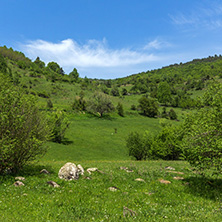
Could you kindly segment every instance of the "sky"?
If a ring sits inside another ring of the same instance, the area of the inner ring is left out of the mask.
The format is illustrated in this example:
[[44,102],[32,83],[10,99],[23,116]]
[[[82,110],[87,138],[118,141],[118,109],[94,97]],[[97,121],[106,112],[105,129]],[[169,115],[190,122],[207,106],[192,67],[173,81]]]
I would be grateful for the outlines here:
[[190,61],[194,59],[222,54],[222,1],[218,0],[77,0],[4,0],[0,0],[1,11],[0,16],[0,46],[12,47],[14,50],[21,51],[28,57],[34,61],[38,55],[46,63],[53,61],[58,63],[68,75],[76,67],[81,77],[111,79],[127,76],[141,72],[155,69],[172,64]]

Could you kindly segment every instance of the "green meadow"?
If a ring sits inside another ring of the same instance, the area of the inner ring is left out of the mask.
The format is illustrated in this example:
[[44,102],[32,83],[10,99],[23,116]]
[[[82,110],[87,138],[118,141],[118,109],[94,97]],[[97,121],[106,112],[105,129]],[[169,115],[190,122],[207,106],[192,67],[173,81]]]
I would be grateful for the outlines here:
[[[222,176],[215,178],[204,178],[194,171],[186,161],[136,161],[129,158],[125,142],[125,138],[130,132],[147,130],[156,134],[160,128],[158,119],[136,116],[118,117],[114,115],[107,116],[103,119],[86,114],[70,115],[70,127],[67,131],[65,141],[60,144],[50,142],[46,145],[50,148],[46,155],[36,162],[25,167],[18,175],[0,176],[0,207],[1,221],[75,221],[222,221]],[[91,167],[97,167],[101,172],[93,172],[91,176],[87,172],[76,181],[65,181],[58,178],[58,171],[67,161],[82,165],[85,170]],[[16,176],[25,176],[24,186],[18,187],[13,186]],[[49,185],[47,181],[54,181],[61,187],[54,187]],[[176,172],[169,172],[164,168],[168,166],[174,167]],[[40,174],[41,169],[47,169],[51,174]],[[172,182],[168,184],[160,183],[161,179]],[[120,167],[127,168],[133,172],[128,172]],[[110,187],[114,187],[118,190],[110,191]],[[181,180],[175,180],[178,176]],[[142,181],[136,181],[139,177]]]

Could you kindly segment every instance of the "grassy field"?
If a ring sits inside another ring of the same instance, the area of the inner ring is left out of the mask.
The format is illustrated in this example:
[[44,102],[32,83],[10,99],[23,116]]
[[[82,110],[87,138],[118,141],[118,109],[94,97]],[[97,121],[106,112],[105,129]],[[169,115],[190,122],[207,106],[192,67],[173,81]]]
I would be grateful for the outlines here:
[[[191,170],[189,165],[185,162],[149,161],[144,162],[124,161],[76,161],[75,164],[80,163],[85,169],[89,167],[96,167],[104,173],[95,172],[90,175],[90,180],[86,179],[87,173],[76,181],[64,181],[59,179],[57,175],[59,168],[67,161],[41,161],[38,165],[34,165],[27,167],[19,175],[25,177],[24,186],[20,187],[15,187],[12,185],[15,181],[13,176],[1,178],[0,193],[0,207],[1,221],[106,221],[221,221],[222,215],[222,199],[221,179],[203,178]],[[185,173],[183,175],[169,172],[164,168],[170,166],[175,168],[177,172]],[[61,187],[54,188],[46,183],[51,180],[57,182]],[[48,175],[39,174],[39,171],[44,168],[48,170],[52,173]],[[160,178],[172,182],[169,184],[163,184],[159,182]],[[119,167],[127,167],[134,171],[129,173]],[[185,180],[174,180],[175,176],[182,176]],[[116,191],[109,190],[110,187],[117,187]],[[136,181],[137,177],[145,181]]]
[[[133,115],[121,118],[114,115],[103,119],[90,116],[86,114],[75,115],[70,116],[71,125],[66,135],[66,139],[63,144],[47,143],[50,148],[47,154],[40,161],[28,166],[17,175],[0,176],[0,222],[14,221],[108,221],[222,221],[222,178],[202,178],[197,172],[193,171],[187,162],[179,161],[151,161],[137,162],[130,159],[125,144],[125,138],[132,131],[144,132],[145,129],[155,134],[159,129],[159,120]],[[87,172],[76,181],[65,181],[58,178],[58,170],[67,162],[72,162],[76,164],[80,164],[86,169],[90,167],[96,167],[104,173],[95,172],[89,176]],[[18,187],[13,186],[16,176],[25,176],[24,186]],[[166,166],[174,167],[176,172],[180,172],[185,174],[167,172]],[[61,186],[56,188],[47,184],[48,181],[54,181]],[[50,172],[49,176],[39,173],[44,168]],[[159,179],[170,180],[171,184],[160,183]],[[183,177],[183,180],[174,180],[176,176]],[[120,167],[126,167],[132,171],[121,170]],[[117,187],[116,191],[109,190],[110,187]],[[135,181],[139,178],[145,181]],[[87,179],[88,175],[91,179]]]

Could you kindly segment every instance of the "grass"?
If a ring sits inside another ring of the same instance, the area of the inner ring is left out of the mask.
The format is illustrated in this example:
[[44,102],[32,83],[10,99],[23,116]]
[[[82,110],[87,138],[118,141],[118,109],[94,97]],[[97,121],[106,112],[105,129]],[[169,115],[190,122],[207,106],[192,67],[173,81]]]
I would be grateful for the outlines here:
[[[58,170],[66,161],[44,161],[35,166],[26,168],[20,174],[26,178],[24,182],[25,186],[19,187],[13,187],[14,177],[10,176],[1,179],[0,191],[1,195],[0,204],[1,221],[109,221],[216,221],[221,221],[222,215],[222,208],[221,197],[222,199],[221,179],[203,178],[189,169],[189,165],[185,162],[148,161],[146,162],[122,161],[77,161],[85,168],[96,167],[105,173],[93,172],[90,180],[85,179],[86,174],[76,181],[64,181],[59,179],[57,175]],[[163,168],[169,165],[184,173],[184,180],[174,180],[173,177],[177,174],[169,173]],[[55,189],[46,183],[50,180],[57,182],[61,186]],[[52,173],[48,175],[43,175],[38,172],[45,167]],[[130,174],[119,168],[122,166],[134,170]],[[163,179],[171,181],[171,184],[161,184],[158,179]],[[117,191],[113,192],[108,189],[113,186],[118,187]],[[136,215],[130,215],[130,210],[124,210],[124,207],[133,211]],[[146,182],[135,181],[136,178],[142,178]]]

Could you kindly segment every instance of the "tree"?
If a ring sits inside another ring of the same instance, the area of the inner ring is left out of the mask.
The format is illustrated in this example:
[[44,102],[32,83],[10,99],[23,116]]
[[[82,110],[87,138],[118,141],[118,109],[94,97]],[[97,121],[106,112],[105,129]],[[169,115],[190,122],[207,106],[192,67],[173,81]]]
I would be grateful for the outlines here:
[[88,100],[87,111],[94,113],[99,113],[101,117],[105,114],[103,113],[108,113],[114,110],[115,109],[108,95],[105,94],[101,92],[96,92],[96,94],[95,92],[89,101]]
[[124,115],[123,105],[119,102],[116,108],[118,113],[118,115],[123,117]]
[[159,84],[157,92],[157,98],[159,102],[165,104],[165,105],[170,103],[171,101],[171,90],[169,84],[166,82],[163,82],[159,83]]
[[59,110],[58,110],[55,112],[50,113],[50,117],[49,117],[52,129],[52,141],[54,142],[61,143],[63,140],[65,136],[65,133],[68,128],[70,123],[67,118],[64,112]]
[[36,105],[36,100],[33,96],[24,94],[22,90],[13,86],[10,82],[4,75],[0,74],[0,114],[0,160],[0,174],[4,173],[8,169],[14,172],[19,170],[27,163],[37,158],[37,156],[42,155],[46,152],[46,148],[47,147],[43,146],[44,142],[50,138],[51,134],[51,129],[45,116],[38,109]]
[[139,106],[138,106],[141,111],[143,115],[150,117],[155,117],[158,113],[158,104],[156,100],[157,99],[149,98],[148,96],[144,96],[139,99]]
[[0,73],[7,73],[7,64],[3,56],[0,54]]
[[43,61],[42,62],[38,56],[34,62],[37,66],[41,69],[45,67],[45,63]]
[[176,120],[177,119],[177,115],[175,111],[173,110],[175,109],[170,109],[169,113],[168,114],[170,119],[172,120]]
[[77,82],[79,77],[79,74],[76,68],[74,68],[72,72],[69,73],[69,75],[72,81]]
[[183,145],[185,158],[192,165],[204,173],[209,170],[215,173],[222,173],[222,109],[222,87],[220,83],[211,85],[203,96],[202,106],[195,113],[193,112],[188,115],[185,120],[183,127],[185,131],[184,141]]
[[151,154],[152,138],[147,131],[144,135],[134,132],[130,134],[129,135],[126,141],[126,145],[129,151],[129,156],[132,156],[136,158],[136,160],[143,160],[147,159],[150,155]]

